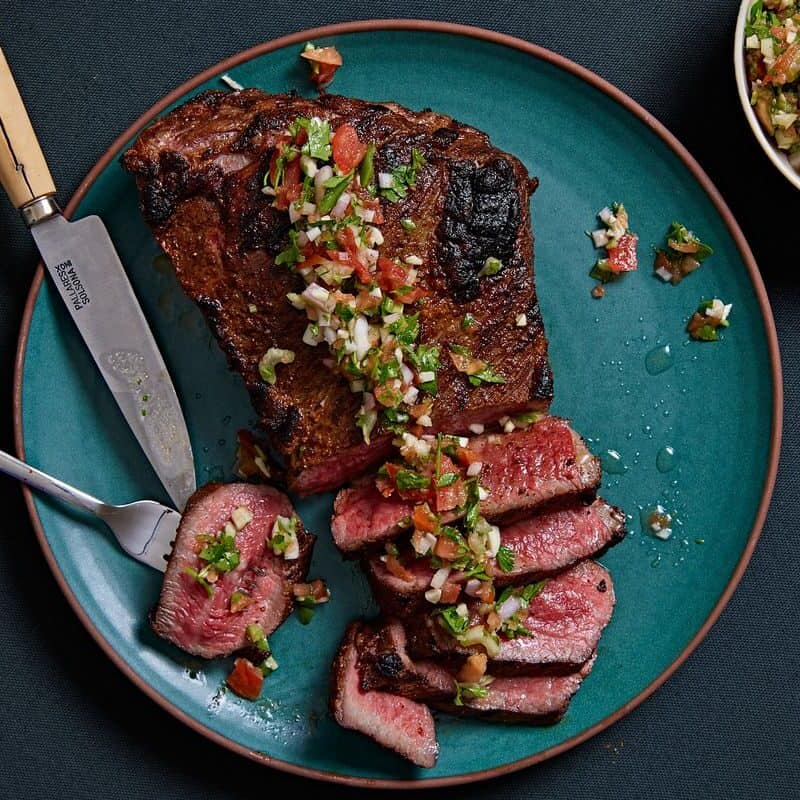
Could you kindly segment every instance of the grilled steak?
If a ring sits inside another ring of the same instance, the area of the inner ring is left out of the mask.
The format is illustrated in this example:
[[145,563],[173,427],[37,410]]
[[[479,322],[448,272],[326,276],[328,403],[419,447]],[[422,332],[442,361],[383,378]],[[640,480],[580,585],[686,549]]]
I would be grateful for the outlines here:
[[427,661],[413,662],[406,651],[406,635],[401,623],[397,621],[389,621],[371,634],[367,633],[359,642],[359,672],[363,690],[382,690],[423,701],[449,713],[479,716],[498,721],[534,724],[549,724],[558,720],[564,713],[571,699],[594,664],[594,655],[576,671],[565,675],[543,675],[523,677],[497,677],[488,685],[486,697],[473,697],[467,692],[462,693],[460,706],[453,702],[456,686],[454,674],[439,663]]
[[463,697],[461,706],[449,701],[432,701],[436,708],[449,713],[466,716],[475,716],[501,722],[545,725],[557,722],[564,714],[572,698],[594,665],[595,656],[592,656],[579,670],[565,675],[546,675],[522,677],[497,677],[487,688],[487,695],[483,697]]
[[[521,614],[521,621],[530,632],[529,636],[501,640],[499,654],[490,660],[489,673],[493,675],[512,675],[535,674],[542,672],[571,672],[587,661],[595,650],[603,630],[610,620],[614,604],[613,585],[608,571],[595,562],[586,561],[549,580],[541,591]],[[464,647],[442,628],[436,617],[426,613],[406,623],[410,655],[416,659],[440,659],[452,663],[459,663],[472,653],[482,651],[479,647]],[[479,623],[476,603],[468,605],[473,624]]]
[[[391,436],[376,429],[370,446],[365,445],[353,421],[361,399],[323,365],[324,349],[302,344],[306,318],[287,303],[286,294],[303,290],[303,278],[273,261],[288,240],[289,218],[261,193],[262,180],[282,133],[298,116],[323,118],[335,128],[345,122],[354,127],[361,141],[376,143],[375,173],[385,173],[408,163],[414,147],[427,159],[408,195],[394,204],[382,199],[381,254],[391,259],[412,252],[422,259],[417,284],[429,294],[420,315],[420,343],[440,345],[443,357],[431,429],[466,432],[468,425],[531,409],[547,409],[552,396],[552,383],[542,322],[533,282],[533,241],[530,227],[529,196],[535,185],[518,159],[493,147],[485,134],[441,114],[411,111],[397,105],[372,103],[330,95],[311,100],[288,94],[269,95],[254,89],[233,93],[205,92],[146,128],[122,159],[123,166],[137,178],[141,208],[159,243],[172,261],[184,290],[203,310],[234,371],[242,375],[271,442],[288,460],[290,488],[302,494],[337,487],[386,457]],[[461,344],[503,376],[505,383],[473,386],[445,355],[447,344]],[[278,384],[270,386],[259,376],[258,361],[272,346],[292,350],[296,361],[281,368]],[[499,274],[479,276],[489,256],[504,264]],[[417,229],[408,233],[400,221],[413,216]],[[460,324],[468,313],[475,322],[467,331]],[[525,315],[527,325],[517,325],[518,316]]]
[[[249,624],[259,624],[267,635],[276,629],[292,610],[291,584],[305,580],[314,540],[297,520],[298,559],[287,559],[274,553],[269,543],[275,521],[278,515],[291,518],[295,513],[288,498],[274,488],[263,485],[211,483],[201,488],[189,500],[176,536],[176,540],[163,582],[160,598],[152,616],[152,625],[156,633],[189,653],[206,658],[228,655],[249,646],[245,631]],[[208,583],[207,588],[192,575],[199,573],[206,564],[199,555],[204,545],[197,537],[201,534],[213,535],[225,526],[236,508],[248,508],[253,520],[235,534],[235,544],[240,560],[238,566],[227,572],[220,572],[215,583]],[[237,612],[231,611],[231,596],[236,591],[247,596],[247,605]]]
[[[500,528],[502,545],[514,554],[514,567],[505,573],[492,558],[486,570],[497,586],[524,581],[530,582],[564,569],[584,559],[597,555],[624,537],[624,513],[600,498],[588,506],[574,502],[565,507],[546,509],[531,517]],[[403,565],[412,580],[406,580],[389,571],[378,553],[371,553],[364,558],[363,567],[374,593],[383,613],[406,618],[430,606],[424,598],[435,572],[428,557],[418,557],[409,546],[401,551]],[[464,572],[452,571],[446,582],[462,585],[469,579]]]
[[[584,442],[563,419],[548,416],[527,428],[507,434],[488,434],[472,438],[467,446],[474,459],[482,464],[480,482],[490,493],[480,506],[481,514],[490,519],[522,515],[534,508],[557,498],[593,492],[601,480],[599,460],[590,454]],[[340,491],[335,501],[332,531],[337,546],[344,552],[353,552],[371,544],[391,538],[400,533],[402,520],[413,512],[414,502],[404,500],[395,494],[385,498],[376,488],[374,479],[364,478],[353,486]],[[445,521],[458,517],[454,512],[442,516]]]
[[360,637],[371,632],[359,621],[348,627],[333,664],[331,678],[330,708],[337,722],[343,727],[364,733],[381,745],[398,753],[421,767],[434,767],[439,751],[436,739],[433,717],[427,706],[407,698],[381,691],[366,691],[362,689],[358,666],[358,650]]
[[423,701],[452,698],[455,693],[455,678],[440,664],[427,661],[412,661],[407,652],[407,639],[405,630],[398,620],[390,620],[374,629],[365,628],[358,647],[361,686],[364,691],[381,690]]

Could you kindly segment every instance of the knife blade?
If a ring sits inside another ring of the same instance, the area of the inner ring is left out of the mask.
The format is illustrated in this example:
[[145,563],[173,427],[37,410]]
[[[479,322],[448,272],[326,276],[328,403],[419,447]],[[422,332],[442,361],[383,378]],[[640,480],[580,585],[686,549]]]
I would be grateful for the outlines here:
[[0,182],[28,225],[49,273],[123,415],[176,507],[181,511],[196,485],[192,450],[183,414],[172,382],[151,331],[103,222],[95,215],[71,222],[65,219],[54,199],[55,187],[18,90],[3,53],[0,48]]

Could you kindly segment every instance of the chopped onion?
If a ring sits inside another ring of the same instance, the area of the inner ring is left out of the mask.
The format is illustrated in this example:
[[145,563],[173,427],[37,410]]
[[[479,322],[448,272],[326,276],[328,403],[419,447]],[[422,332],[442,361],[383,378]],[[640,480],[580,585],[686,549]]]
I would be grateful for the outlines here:
[[474,462],[469,465],[466,472],[467,476],[472,477],[479,475],[482,469],[482,462]]
[[746,49],[757,50],[760,48],[760,41],[756,33],[746,38]]
[[[301,230],[297,233],[297,242],[298,246],[302,248],[310,241],[306,232]],[[303,273],[304,275],[307,273]]]
[[664,281],[668,282],[672,280],[672,274],[667,268],[662,266],[655,270],[655,274]]
[[360,216],[365,222],[370,223],[374,220],[375,214],[374,209],[369,209],[365,208],[360,210]]
[[774,40],[770,37],[760,40],[760,48],[762,55],[766,58],[770,59],[775,57],[774,52],[773,41]]
[[430,589],[425,592],[425,599],[429,602],[433,604],[438,603],[441,599],[442,594],[441,589]]
[[472,596],[477,596],[477,593],[481,585],[481,581],[473,578],[467,581],[464,590],[467,595]]
[[435,380],[437,374],[433,371],[424,371],[419,373],[419,379],[420,383],[427,383]]
[[498,614],[503,623],[521,609],[521,601],[519,597],[515,595],[511,595],[502,603],[498,609]]
[[367,230],[367,240],[371,245],[375,246],[379,246],[384,243],[384,238],[382,233],[379,228],[373,226],[369,226]]
[[509,419],[503,426],[503,431],[506,433],[510,433],[514,431],[516,426],[514,422]]
[[480,423],[474,423],[469,426],[469,430],[473,433],[477,435],[483,434],[485,429],[484,425]]
[[419,266],[423,264],[423,259],[416,255],[412,254],[404,257],[404,262],[413,266]]
[[[321,234],[321,228],[317,226],[308,229],[305,233],[307,240],[311,242],[315,241]],[[298,240],[299,242],[299,235]]]
[[339,198],[331,211],[331,216],[337,219],[343,218],[347,208],[351,200],[351,195],[345,191]]
[[378,174],[378,181],[379,187],[383,189],[387,189],[392,187],[394,183],[394,179],[392,174],[383,172]]
[[301,214],[305,216],[311,216],[315,214],[317,209],[315,204],[308,202],[304,202],[300,208]]
[[333,170],[329,165],[325,165],[317,170],[314,177],[315,197],[315,202],[319,205],[324,195],[325,191],[324,182],[333,176]]
[[369,325],[366,317],[360,315],[355,318],[352,332],[354,341],[356,348],[356,356],[360,362],[367,354],[370,348],[370,344],[368,336],[368,331]]
[[486,552],[489,557],[494,557],[496,556],[501,544],[500,530],[497,526],[491,525],[487,532],[487,548]]
[[465,448],[467,447],[469,443],[469,439],[466,437],[461,436],[457,438],[457,442],[459,447]]
[[424,427],[432,427],[432,421],[431,417],[427,414],[420,416],[417,420],[418,424]]
[[434,574],[430,582],[431,587],[435,589],[441,589],[445,583],[448,576],[449,576],[451,569],[447,567],[444,567],[437,570]]
[[308,155],[303,154],[300,158],[300,163],[302,171],[309,177],[314,178],[319,168],[316,161]]
[[220,80],[224,83],[231,89],[235,91],[239,91],[243,90],[243,86],[233,79],[227,74],[220,75]]
[[599,229],[591,232],[591,237],[595,248],[601,248],[606,246],[609,241],[608,231],[604,229]]
[[484,501],[489,498],[490,492],[484,487],[479,485],[478,490],[479,501]]
[[609,207],[605,207],[599,211],[597,215],[606,225],[610,227],[616,222],[616,218],[612,211]]
[[411,385],[405,393],[402,398],[404,403],[410,406],[414,405],[418,399],[419,391],[416,387],[412,386]]
[[467,618],[468,612],[467,606],[465,603],[461,603],[456,606],[456,613],[463,618]]
[[401,363],[400,368],[404,383],[409,384],[413,383],[413,373],[409,367],[405,363]]
[[290,221],[293,223],[297,222],[302,216],[302,215],[295,202],[291,202],[289,206],[288,212]]
[[517,327],[527,327],[528,322],[527,321],[527,316],[524,312],[516,316],[515,322]]

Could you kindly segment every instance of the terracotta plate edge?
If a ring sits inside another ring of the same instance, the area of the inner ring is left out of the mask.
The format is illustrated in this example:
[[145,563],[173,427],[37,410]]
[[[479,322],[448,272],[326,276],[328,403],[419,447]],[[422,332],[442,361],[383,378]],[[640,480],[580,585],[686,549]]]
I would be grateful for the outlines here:
[[[716,621],[739,583],[754,550],[765,520],[774,487],[779,459],[783,416],[782,372],[776,330],[766,290],[749,245],[722,196],[692,155],[665,127],[630,97],[593,72],[556,53],[518,38],[477,27],[444,22],[409,19],[388,19],[347,22],[310,29],[269,41],[243,51],[210,67],[163,97],[116,138],[79,185],[65,209],[66,217],[72,214],[92,184],[126,142],[169,105],[204,82],[242,63],[277,49],[318,38],[376,30],[407,30],[461,35],[510,47],[552,64],[577,77],[608,95],[642,121],[673,150],[704,189],[729,230],[739,250],[755,289],[765,327],[772,370],[773,414],[769,457],[761,501],[744,551],[724,591],[700,629],[669,667],[628,703],[590,728],[560,744],[528,757],[490,769],[446,777],[402,780],[360,777],[303,767],[250,750],[209,729],[180,710],[133,671],[96,628],[65,580],[49,546],[30,491],[22,488],[34,529],[50,569],[74,611],[93,638],[117,667],[145,693],[186,725],[218,744],[258,762],[301,776],[359,787],[405,789],[455,785],[504,775],[551,758],[585,741],[623,717],[655,692],[691,654]],[[24,360],[33,310],[44,275],[41,262],[37,267],[24,309],[14,367],[13,414],[15,445],[20,458],[24,458],[24,440],[22,426],[22,391]]]

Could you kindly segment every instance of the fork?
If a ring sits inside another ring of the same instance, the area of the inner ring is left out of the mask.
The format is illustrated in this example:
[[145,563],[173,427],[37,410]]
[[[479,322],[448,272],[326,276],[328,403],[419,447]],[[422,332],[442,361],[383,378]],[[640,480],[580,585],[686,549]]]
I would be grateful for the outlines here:
[[97,516],[111,529],[123,550],[135,559],[162,572],[165,570],[181,515],[177,511],[154,501],[144,500],[122,505],[115,505],[104,502],[51,476],[0,450],[0,470],[35,489]]

